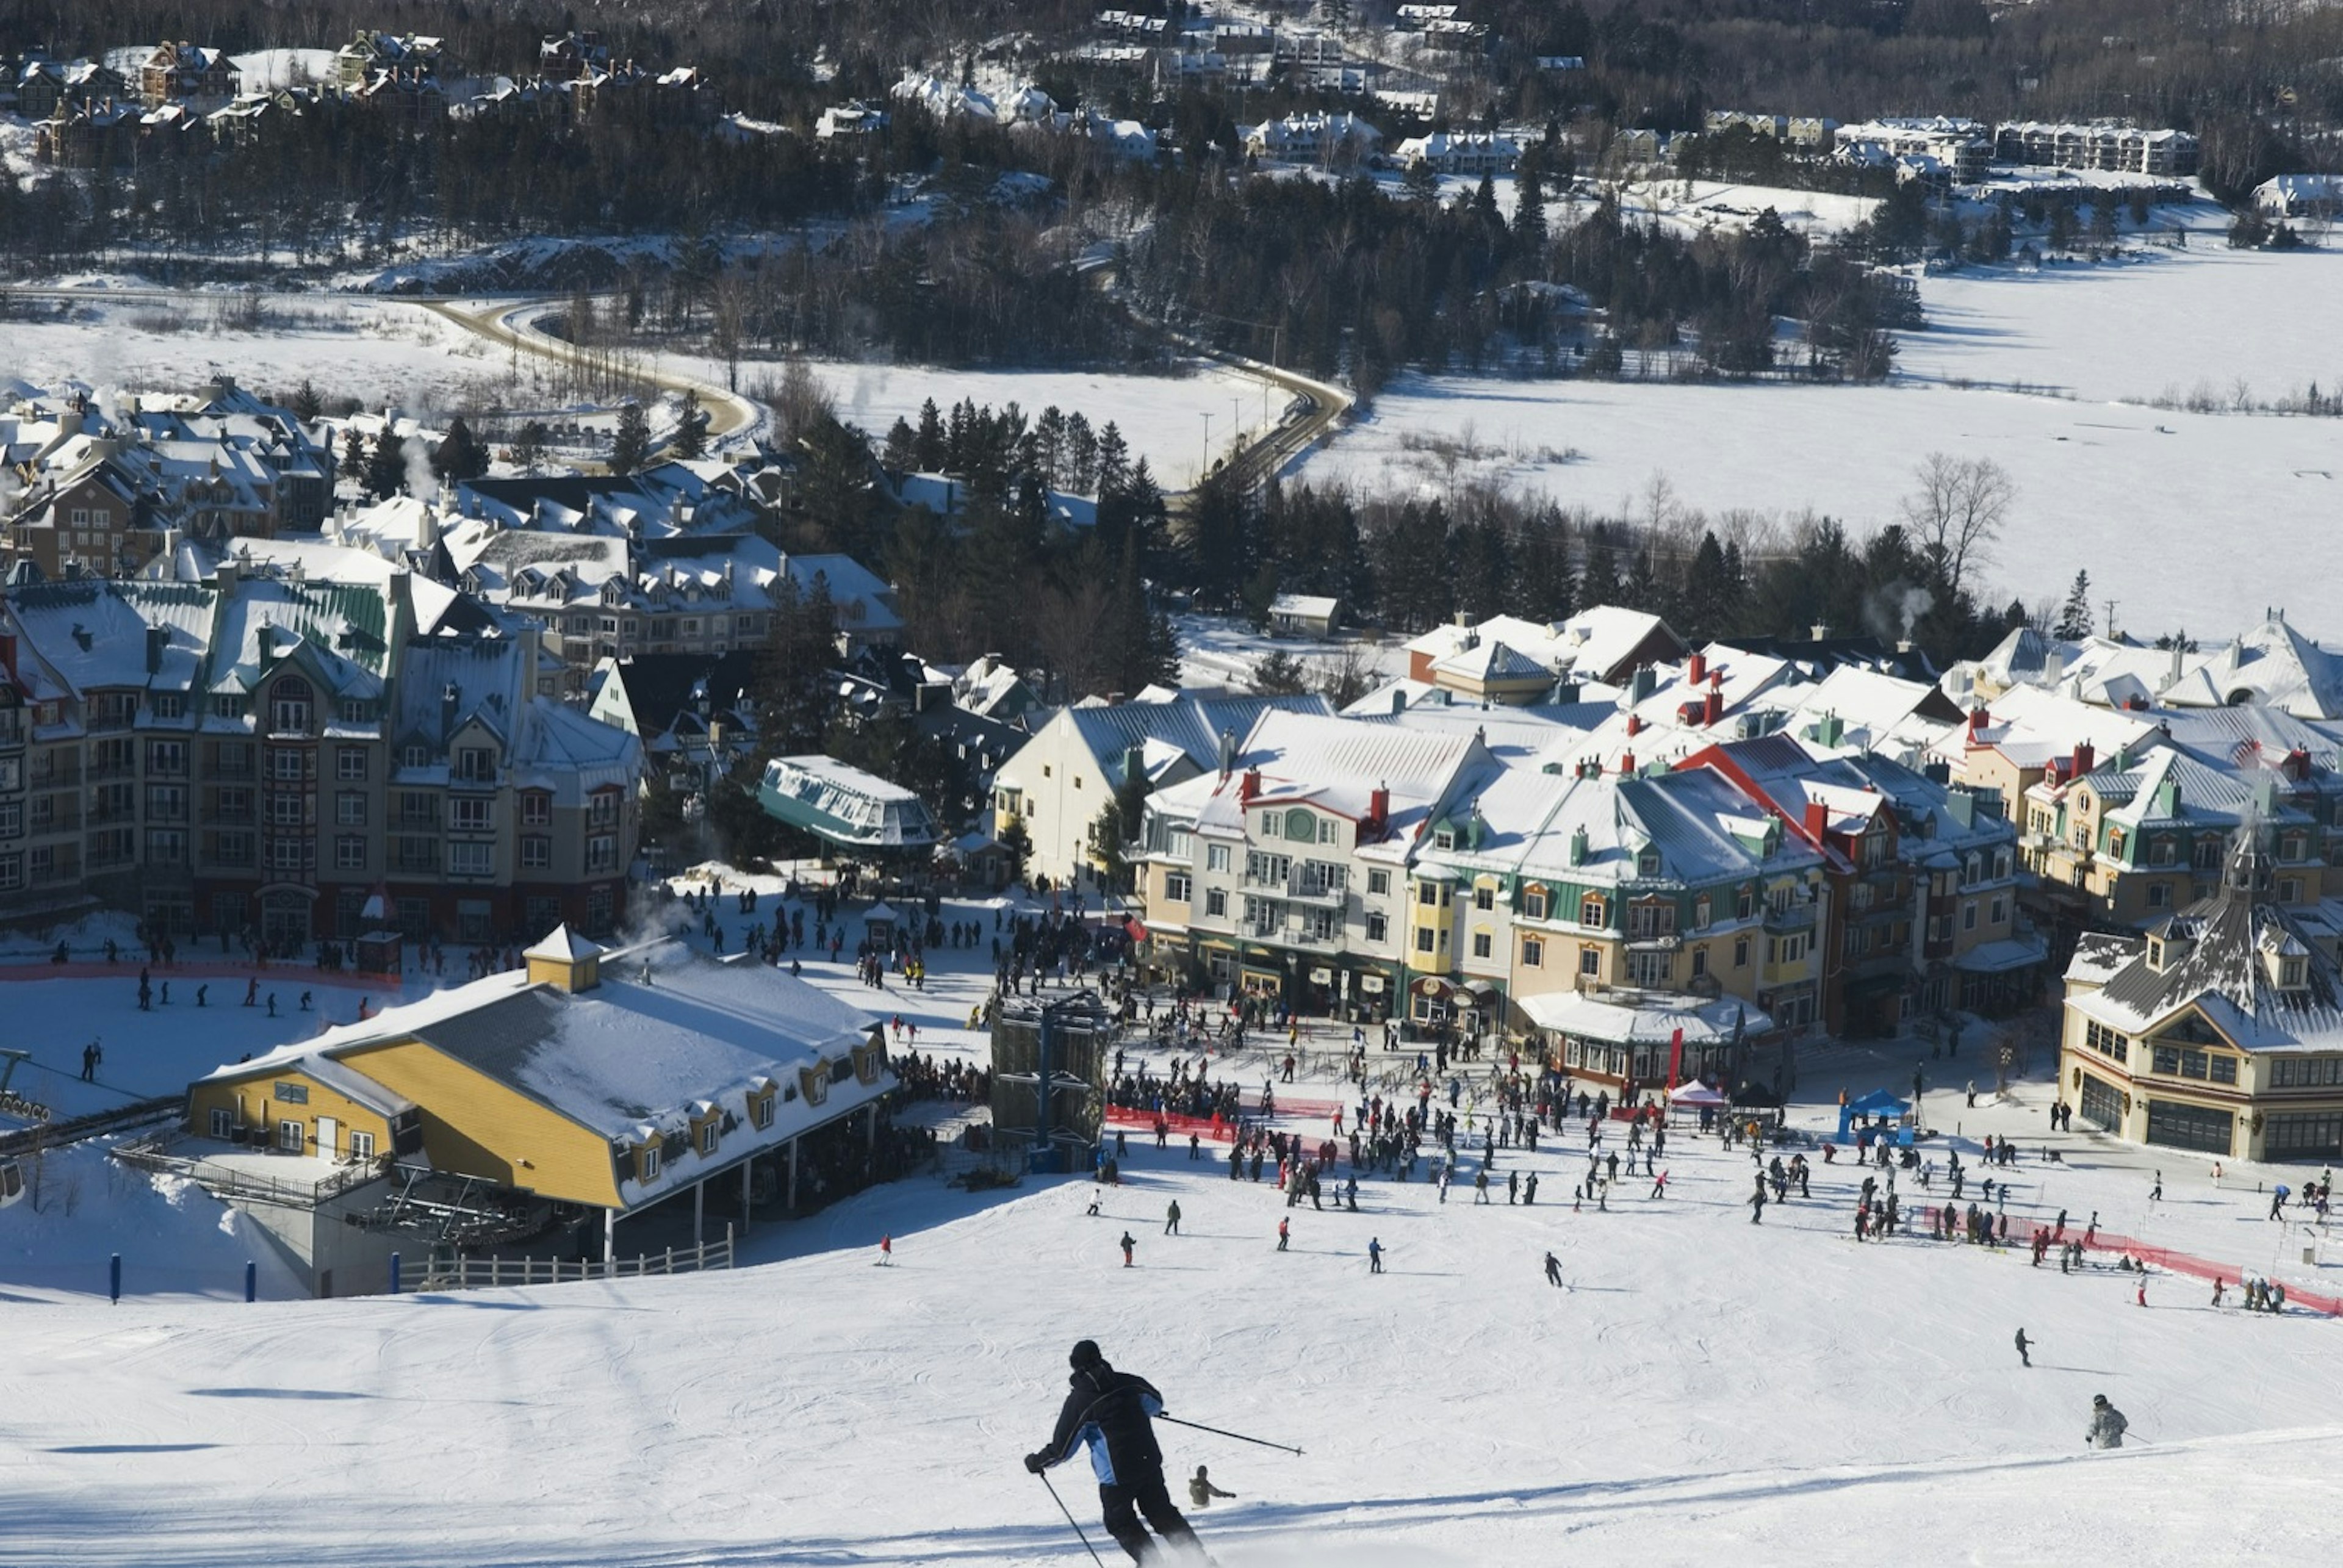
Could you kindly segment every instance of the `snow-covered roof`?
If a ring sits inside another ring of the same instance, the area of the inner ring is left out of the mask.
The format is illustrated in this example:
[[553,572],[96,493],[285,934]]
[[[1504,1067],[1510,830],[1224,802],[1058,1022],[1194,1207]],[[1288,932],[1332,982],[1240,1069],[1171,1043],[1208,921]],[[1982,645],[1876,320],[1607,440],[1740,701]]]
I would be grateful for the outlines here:
[[1520,1008],[1538,1028],[1612,1044],[1668,1043],[1681,1029],[1687,1046],[1712,1046],[1731,1042],[1738,1030],[1745,1038],[1764,1036],[1775,1028],[1770,1015],[1732,997],[1712,1000],[1673,993],[1644,993],[1636,999],[1567,990],[1519,998]]
[[[2093,990],[2068,996],[2068,1006],[2127,1035],[2149,1033],[2193,1006],[2230,1042],[2247,1050],[2343,1050],[2343,975],[2318,942],[2306,939],[2293,915],[2269,897],[2270,865],[2255,835],[2241,834],[2215,894],[2152,927],[2139,950]],[[2077,957],[2067,975],[2087,982],[2097,981],[2116,955],[2106,950]],[[2297,967],[2300,983],[2287,986],[2272,971],[2278,960]]]

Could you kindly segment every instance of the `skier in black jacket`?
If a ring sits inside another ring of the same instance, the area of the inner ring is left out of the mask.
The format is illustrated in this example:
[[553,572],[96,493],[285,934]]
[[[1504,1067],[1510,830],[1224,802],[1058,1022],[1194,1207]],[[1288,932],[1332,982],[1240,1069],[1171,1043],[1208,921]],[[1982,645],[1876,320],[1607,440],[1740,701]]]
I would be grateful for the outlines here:
[[1195,1546],[1193,1532],[1170,1499],[1162,1470],[1162,1456],[1152,1434],[1151,1419],[1165,1408],[1160,1392],[1142,1377],[1112,1370],[1093,1341],[1082,1340],[1071,1352],[1070,1392],[1050,1442],[1025,1460],[1026,1468],[1036,1475],[1071,1457],[1086,1444],[1099,1484],[1104,1527],[1136,1563],[1157,1557],[1156,1544],[1140,1521],[1140,1513],[1163,1540]]

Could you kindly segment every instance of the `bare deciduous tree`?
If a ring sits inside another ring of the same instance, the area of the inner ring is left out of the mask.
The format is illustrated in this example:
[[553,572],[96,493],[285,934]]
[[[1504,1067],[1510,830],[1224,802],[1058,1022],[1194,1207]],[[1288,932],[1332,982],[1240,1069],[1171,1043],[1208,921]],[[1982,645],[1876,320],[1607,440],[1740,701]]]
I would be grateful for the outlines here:
[[1964,589],[1969,569],[1986,564],[2016,498],[2016,485],[2007,472],[1990,457],[1959,458],[1941,452],[1930,454],[1915,474],[1919,488],[1904,498],[1901,512],[1916,544],[1929,555],[1956,597]]

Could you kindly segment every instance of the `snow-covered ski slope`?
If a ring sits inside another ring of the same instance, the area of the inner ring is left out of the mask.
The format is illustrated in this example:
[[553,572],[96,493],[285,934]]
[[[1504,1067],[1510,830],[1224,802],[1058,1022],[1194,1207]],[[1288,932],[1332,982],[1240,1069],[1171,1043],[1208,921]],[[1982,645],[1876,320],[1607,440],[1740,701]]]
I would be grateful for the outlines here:
[[[1750,1225],[1737,1205],[1745,1161],[1682,1152],[1664,1204],[1629,1198],[1607,1215],[1431,1201],[1427,1188],[1373,1188],[1358,1216],[1299,1212],[1292,1252],[1273,1251],[1276,1200],[1262,1188],[1152,1159],[1090,1220],[1080,1183],[980,1203],[921,1182],[876,1192],[803,1228],[832,1250],[732,1273],[632,1284],[280,1305],[13,1305],[1,1396],[17,1459],[0,1480],[0,1560],[29,1563],[837,1564],[1073,1563],[1081,1551],[1017,1459],[1048,1435],[1072,1340],[1095,1334],[1113,1360],[1158,1380],[1176,1414],[1301,1444],[1300,1459],[1165,1427],[1172,1465],[1203,1463],[1241,1498],[1198,1521],[1223,1562],[1503,1563],[1587,1561],[1869,1562],[1897,1540],[1931,1560],[2145,1563],[2331,1560],[2343,1533],[2326,1481],[2342,1457],[2336,1323],[2205,1311],[2197,1286],[2158,1282],[2144,1312],[2116,1276],[2068,1280],[2010,1256],[1906,1241],[1857,1250],[1819,1200]],[[2147,1442],[2109,1456],[2082,1450],[2087,1405],[2107,1391]],[[1080,1465],[1054,1473],[1078,1511],[1092,1501]],[[1127,1224],[1140,1239],[1138,1268],[1120,1269],[1111,1241]],[[1371,1279],[1362,1251],[1371,1232],[1389,1248],[1386,1273]],[[1574,1289],[1549,1289],[1537,1265],[1551,1246]],[[2009,1346],[2019,1322],[2040,1342],[2028,1372]],[[1169,1197],[1182,1200],[1185,1237],[1159,1235]],[[872,1267],[880,1232],[897,1237],[894,1267]]]
[[[2157,1273],[2144,1312],[2113,1269],[2069,1278],[2010,1253],[1916,1241],[1853,1241],[1850,1166],[1815,1164],[1814,1196],[1748,1222],[1749,1160],[1710,1141],[1672,1140],[1666,1200],[1622,1177],[1608,1213],[1570,1211],[1584,1137],[1563,1136],[1534,1158],[1500,1151],[1491,1205],[1415,1183],[1363,1182],[1360,1214],[1285,1210],[1272,1191],[1132,1140],[1130,1180],[1087,1218],[1091,1184],[1064,1180],[975,1198],[928,1178],[879,1189],[798,1224],[759,1227],[737,1272],[323,1303],[144,1295],[136,1255],[122,1305],[8,1274],[0,1392],[12,1462],[0,1469],[0,1564],[498,1568],[1079,1564],[1090,1562],[1021,1459],[1048,1434],[1077,1337],[1161,1385],[1175,1415],[1303,1447],[1299,1459],[1167,1425],[1168,1462],[1241,1494],[1196,1519],[1223,1564],[2124,1563],[2127,1568],[2333,1561],[2343,1539],[2329,1481],[2343,1458],[2343,1322],[2211,1310],[2203,1282]],[[2006,1107],[1960,1105],[1966,1061],[1927,1064],[1930,1110],[1973,1164],[1982,1132],[2021,1138],[2011,1217],[2070,1209],[2073,1220],[2265,1270],[2306,1240],[2269,1222],[2254,1181],[2304,1174],[2230,1165],[2220,1186],[2197,1158],[2060,1136],[2063,1164],[2041,1164],[2047,1085],[2029,1084]],[[921,1050],[961,1050],[983,952],[934,952],[926,992],[870,991],[825,961],[805,972],[853,1001],[919,1024]],[[1910,1047],[1834,1049],[1807,1061],[1799,1125],[1823,1128],[1839,1087],[1909,1086]],[[2129,1416],[2134,1443],[2110,1455],[2083,1450],[2089,1398],[2103,1391]],[[35,1240],[51,1259],[80,1245],[70,1227],[0,1210],[0,1241]],[[1051,1475],[1088,1526],[1096,1499],[1080,1462]],[[1540,1203],[1508,1208],[1502,1176],[1539,1171]],[[96,1291],[117,1230],[92,1230],[85,1290]],[[2290,1260],[2279,1278],[2331,1292],[2339,1270]],[[108,1022],[125,1054],[152,1015]],[[1368,1276],[1368,1238],[1387,1248],[1386,1273]],[[226,1261],[235,1238],[215,1236],[196,1261]],[[1130,1229],[1138,1266],[1123,1270],[1113,1241]],[[2036,1343],[2027,1371],[2010,1343],[2021,1325]],[[1292,1219],[1292,1251],[1274,1251],[1278,1219]],[[1551,1248],[1571,1289],[1544,1282]],[[1174,1197],[1185,1235],[1161,1234]]]

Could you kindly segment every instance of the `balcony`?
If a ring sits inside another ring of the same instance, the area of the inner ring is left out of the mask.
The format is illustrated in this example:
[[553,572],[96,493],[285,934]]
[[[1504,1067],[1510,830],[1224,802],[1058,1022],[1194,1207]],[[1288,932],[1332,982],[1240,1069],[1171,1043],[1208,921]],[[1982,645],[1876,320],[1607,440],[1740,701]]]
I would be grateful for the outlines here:
[[137,771],[135,762],[128,760],[110,760],[102,762],[94,761],[86,770],[85,780],[93,784],[107,781],[127,780],[136,777]]
[[1287,897],[1302,901],[1338,906],[1347,899],[1347,879],[1338,872],[1332,877],[1316,874],[1306,874],[1297,868],[1286,879],[1283,890]]
[[1802,901],[1782,906],[1768,904],[1763,921],[1764,929],[1770,933],[1784,934],[1811,930],[1815,924],[1817,905],[1810,901]]

